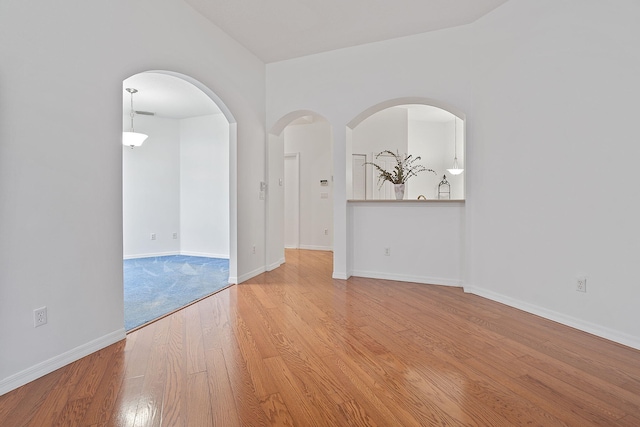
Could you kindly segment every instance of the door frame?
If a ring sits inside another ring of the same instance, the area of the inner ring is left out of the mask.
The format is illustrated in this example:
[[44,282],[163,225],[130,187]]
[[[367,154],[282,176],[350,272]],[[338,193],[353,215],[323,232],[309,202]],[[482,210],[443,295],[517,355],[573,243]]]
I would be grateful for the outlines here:
[[[287,182],[286,177],[287,176],[286,171],[287,158],[293,159],[295,181],[293,184],[293,193],[296,197],[293,201],[293,206],[292,219],[294,223],[292,228],[295,230],[295,234],[294,238],[295,244],[294,246],[287,245],[287,240],[285,236],[284,247],[290,249],[299,249],[300,245],[300,153],[284,153],[285,163],[285,183],[284,181],[285,189],[284,193],[285,201],[285,205],[286,207],[288,194],[287,186],[292,184]],[[286,210],[285,208],[285,222],[286,224]],[[285,230],[287,227],[285,224]]]

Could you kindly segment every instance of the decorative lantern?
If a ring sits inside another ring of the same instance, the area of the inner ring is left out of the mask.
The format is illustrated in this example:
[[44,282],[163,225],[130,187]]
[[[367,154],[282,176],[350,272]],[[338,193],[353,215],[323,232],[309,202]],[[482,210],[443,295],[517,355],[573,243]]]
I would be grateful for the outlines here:
[[442,180],[438,185],[438,199],[450,199],[450,184],[447,180],[445,175],[443,175],[443,179]]

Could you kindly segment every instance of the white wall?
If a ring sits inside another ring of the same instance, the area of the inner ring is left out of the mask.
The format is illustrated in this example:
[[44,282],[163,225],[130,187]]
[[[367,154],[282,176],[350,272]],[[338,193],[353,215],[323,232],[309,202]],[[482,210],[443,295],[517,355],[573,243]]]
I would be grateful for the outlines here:
[[[413,110],[409,110],[408,133],[408,152],[422,158],[420,162],[437,173],[424,172],[412,178],[408,187],[407,198],[415,199],[422,194],[428,199],[438,199],[438,185],[445,174],[450,185],[450,198],[459,200],[465,198],[464,189],[464,174],[455,176],[449,173],[446,168],[452,168],[454,156],[454,120],[448,121],[428,121],[412,117]],[[459,165],[464,166],[463,132],[464,122],[456,118],[455,123],[458,133],[458,148],[457,153]]]
[[[130,258],[180,254],[224,258],[229,258],[229,124],[222,113],[179,120],[141,115],[135,117],[136,130],[148,134],[148,138],[142,146],[134,149],[123,147],[123,222],[124,258]],[[124,119],[126,128],[130,120],[127,114]],[[152,232],[157,239],[151,239]],[[172,236],[177,232],[177,240]]]
[[284,237],[285,232],[284,217],[284,131],[278,135],[268,134],[268,160],[269,164],[268,171],[268,200],[267,223],[266,231],[268,236],[266,259],[267,269],[270,271],[282,265],[285,261],[284,246],[285,246]]
[[[332,140],[331,129],[328,123],[323,120],[316,119],[310,124],[292,124],[284,129],[284,153],[300,153],[300,203],[299,240],[301,249],[332,250],[333,222],[333,208],[332,204],[333,196],[332,167]],[[320,180],[328,180],[328,186],[320,186]],[[328,198],[321,198],[322,193],[326,194]],[[324,234],[325,228],[329,234]]]
[[[138,115],[135,119],[135,130],[150,135],[142,146],[133,148],[122,146],[123,162],[123,245],[124,258],[165,255],[178,253],[180,249],[180,241],[173,239],[173,232],[180,232],[180,128],[178,120]],[[127,113],[123,119],[124,129],[128,128],[131,119]],[[150,238],[153,232],[156,237],[155,241]]]
[[229,258],[229,125],[222,113],[180,120],[180,253],[188,255]]
[[[640,288],[633,268],[637,263],[640,202],[636,196],[638,179],[634,168],[619,167],[640,154],[640,144],[621,124],[637,121],[640,65],[640,29],[636,22],[640,12],[640,2],[619,0],[607,2],[590,1],[539,2],[511,1],[477,24],[474,54],[476,73],[472,74],[475,100],[473,138],[468,156],[475,203],[469,205],[473,232],[469,284],[474,292],[504,301],[598,334],[640,348],[639,312]],[[587,275],[587,294],[575,292],[578,275]]]
[[[74,0],[24,2],[17,0],[0,1],[0,39],[12,41],[0,44],[0,61],[3,65],[0,91],[0,288],[0,394],[124,337],[122,274],[123,243],[122,196],[122,80],[145,70],[170,70],[191,76],[218,96],[233,115],[231,157],[231,230],[237,229],[237,242],[232,238],[232,270],[241,280],[264,270],[264,202],[258,199],[259,182],[265,179],[265,71],[263,63],[180,0],[87,2]],[[48,325],[33,328],[33,309],[48,306]],[[251,254],[251,244],[257,245],[257,254]]]
[[[435,170],[436,174],[429,172],[424,172],[410,179],[407,188],[407,199],[417,199],[418,195],[423,195],[428,199],[437,199],[438,185],[446,171],[446,167],[452,166],[444,163],[446,147],[452,138],[447,137],[448,131],[453,129],[452,126],[453,121],[449,124],[445,122],[430,122],[419,120],[414,120],[410,117],[408,123],[408,152],[415,156],[421,156],[420,162],[429,168]],[[452,163],[453,155],[447,162]],[[424,143],[428,141],[428,145]]]
[[[627,159],[638,157],[640,147],[624,127],[611,124],[632,123],[637,113],[638,77],[640,69],[640,29],[634,22],[640,12],[638,1],[618,0],[605,3],[594,0],[511,0],[484,18],[471,25],[285,61],[267,65],[267,127],[293,110],[310,109],[327,118],[334,129],[335,222],[334,277],[343,279],[356,269],[359,248],[366,247],[370,230],[356,229],[354,216],[376,207],[347,207],[345,154],[348,141],[346,125],[371,106],[401,97],[423,97],[447,103],[466,115],[465,204],[455,216],[464,218],[462,270],[442,279],[462,277],[466,289],[639,348],[640,334],[635,326],[640,322],[637,306],[640,290],[631,267],[639,251],[637,234],[640,203],[628,195],[635,194],[635,169],[619,167]],[[397,233],[408,237],[418,228],[441,238],[428,244],[453,255],[457,245],[439,233],[438,225],[413,212],[418,207],[409,207],[405,221],[397,225]],[[588,293],[575,292],[575,277],[580,274],[588,275]],[[388,269],[400,271],[400,258],[389,262]],[[427,265],[415,275],[433,277]],[[412,243],[413,250],[423,250],[419,243]]]
[[[353,276],[369,277],[443,285],[459,286],[463,285],[464,233],[464,202],[437,203],[405,202],[401,204],[380,202],[350,202],[350,212],[352,223],[351,231],[353,238]],[[385,255],[385,249],[389,249],[390,255]],[[411,224],[411,230],[404,224]]]
[[[366,119],[353,129],[352,136],[352,153],[347,152],[350,161],[351,153],[360,154],[366,154],[368,162],[374,162],[376,154],[386,150],[397,152],[401,155],[407,154],[408,138],[408,112],[406,108],[394,107],[377,112]],[[379,187],[378,172],[370,165],[366,165],[367,180],[366,187],[366,199],[375,199],[374,195]]]

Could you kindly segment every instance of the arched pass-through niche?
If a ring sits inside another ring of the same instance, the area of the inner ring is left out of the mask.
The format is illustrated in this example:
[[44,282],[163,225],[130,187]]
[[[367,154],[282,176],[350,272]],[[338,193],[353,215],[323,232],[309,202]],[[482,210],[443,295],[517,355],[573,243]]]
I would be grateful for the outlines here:
[[446,178],[452,189],[450,198],[460,200],[465,198],[464,174],[454,175],[451,171],[455,158],[460,166],[465,164],[465,117],[463,113],[452,107],[440,102],[425,98],[412,97],[389,100],[370,107],[353,119],[348,125],[346,147],[346,197],[351,200],[382,200],[395,198],[392,185],[378,180],[379,173],[369,164],[375,162],[389,171],[395,163],[393,157],[383,156],[376,159],[376,154],[388,150],[401,155],[410,154],[414,157],[421,156],[419,163],[434,171],[419,174],[408,181],[405,200],[438,199],[438,184]]
[[[438,174],[433,180],[439,180],[453,164],[454,154],[454,130],[463,128],[466,118],[463,112],[441,102],[425,98],[409,97],[385,101],[368,108],[351,120],[346,127],[345,149],[346,219],[345,244],[346,276],[356,276],[433,284],[457,286],[462,285],[465,232],[465,206],[464,193],[455,200],[438,200],[434,181],[429,188],[411,192],[414,181],[409,181],[409,194],[402,200],[389,200],[353,199],[352,157],[354,153],[367,155],[366,161],[377,152],[387,149],[407,150],[411,155],[415,149],[410,146],[413,132],[418,140],[429,137],[437,140],[450,151],[439,150],[439,155],[445,157],[436,165],[434,158],[426,158],[425,166],[434,168]],[[437,131],[427,130],[418,131],[412,130],[422,118],[423,108],[427,108],[429,116],[438,118]],[[355,147],[365,152],[358,153],[354,150],[354,138],[377,138],[381,145],[367,149],[360,149],[357,141]],[[377,114],[387,115],[382,122],[373,125],[365,135],[358,135],[358,128]],[[464,160],[464,143],[458,140],[458,160]],[[415,153],[424,157],[430,155],[428,151]],[[374,185],[374,177],[369,175],[370,185]],[[402,144],[390,145],[400,138]],[[394,130],[386,128],[391,125],[396,126]],[[427,200],[419,197],[424,192]],[[464,182],[464,173],[458,177]]]

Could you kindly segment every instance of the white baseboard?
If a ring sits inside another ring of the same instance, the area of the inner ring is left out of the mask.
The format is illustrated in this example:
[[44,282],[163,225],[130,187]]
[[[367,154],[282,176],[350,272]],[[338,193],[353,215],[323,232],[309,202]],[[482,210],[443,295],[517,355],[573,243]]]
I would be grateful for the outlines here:
[[[239,280],[235,283],[241,283],[246,281],[265,272],[266,272],[266,268],[264,266],[239,276],[238,279]],[[231,282],[231,277],[230,280]]]
[[301,245],[300,244],[299,249],[306,250],[329,251],[333,251],[333,247],[331,246],[325,246],[305,245]]
[[130,259],[145,258],[167,256],[179,255],[201,257],[210,258],[225,259],[229,259],[229,254],[222,254],[206,253],[191,251],[171,251],[169,252],[147,253],[141,254],[127,255],[122,258],[125,259]]
[[334,271],[332,275],[333,280],[334,279],[343,280],[348,280],[351,275],[344,272],[338,272]]
[[281,258],[281,259],[277,261],[274,263],[268,265],[266,269],[266,271],[270,271],[274,270],[279,267],[285,263],[285,258]]
[[188,256],[201,257],[210,258],[225,259],[229,259],[229,255],[227,254],[222,254],[206,253],[191,251],[180,251],[180,255]]
[[4,394],[28,383],[95,352],[115,343],[125,338],[126,334],[124,328],[101,337],[47,360],[8,377],[0,381],[0,395]]
[[370,278],[390,280],[406,282],[412,282],[422,284],[430,284],[447,286],[462,287],[462,281],[442,278],[438,278],[422,276],[405,275],[389,273],[367,271],[357,270],[352,271],[353,276]]
[[481,288],[473,286],[464,286],[464,291],[473,294],[516,308],[562,324],[629,347],[640,350],[640,339],[636,336],[631,335],[614,330],[558,312],[541,307],[491,291]]
[[146,258],[155,257],[165,256],[180,255],[180,251],[170,251],[166,252],[150,253],[134,254],[124,255],[122,258],[126,260],[129,259]]

